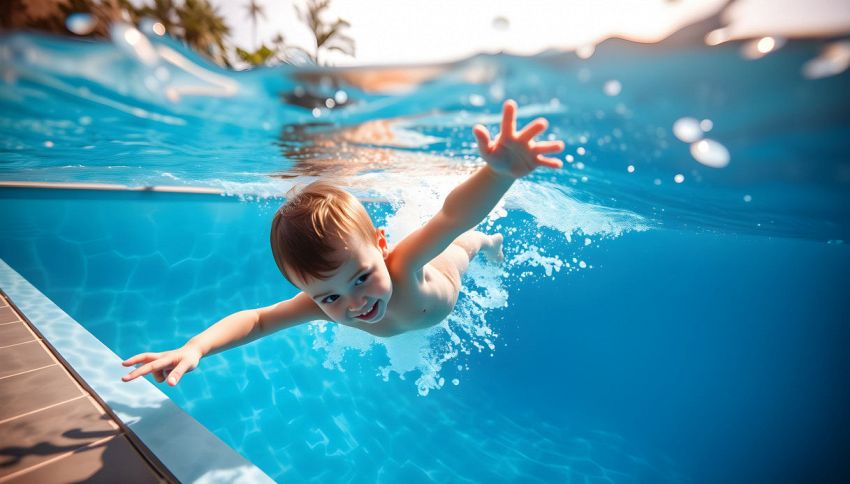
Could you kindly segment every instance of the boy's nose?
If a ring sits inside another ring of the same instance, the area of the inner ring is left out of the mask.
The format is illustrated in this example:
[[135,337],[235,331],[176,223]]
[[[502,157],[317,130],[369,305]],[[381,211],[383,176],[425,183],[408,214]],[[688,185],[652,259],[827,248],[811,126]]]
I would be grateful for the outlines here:
[[365,309],[365,307],[368,302],[367,298],[364,297],[360,302],[358,306],[355,301],[349,309],[352,312],[356,312]]

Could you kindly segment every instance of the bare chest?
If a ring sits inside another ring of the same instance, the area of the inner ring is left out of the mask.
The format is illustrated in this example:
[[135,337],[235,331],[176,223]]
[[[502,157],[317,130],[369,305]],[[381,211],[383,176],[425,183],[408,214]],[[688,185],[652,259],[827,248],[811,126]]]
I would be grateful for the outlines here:
[[457,301],[458,295],[458,289],[456,285],[447,275],[428,264],[422,269],[421,273],[412,277],[393,279],[393,295],[389,306],[388,317],[383,322],[387,330],[393,334],[397,334],[406,331],[426,328],[437,324],[446,318],[452,311]]

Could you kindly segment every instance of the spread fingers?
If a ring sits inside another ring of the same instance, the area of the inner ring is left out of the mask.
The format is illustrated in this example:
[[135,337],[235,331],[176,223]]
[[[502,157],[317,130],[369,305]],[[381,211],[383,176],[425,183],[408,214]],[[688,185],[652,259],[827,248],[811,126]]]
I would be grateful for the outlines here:
[[473,132],[476,138],[480,152],[483,153],[488,153],[492,151],[492,145],[489,132],[485,126],[478,124],[473,128]]
[[545,157],[541,155],[536,156],[536,161],[538,165],[543,166],[550,168],[557,169],[563,167],[563,162],[560,160],[555,158]]
[[536,154],[543,154],[560,152],[564,150],[564,143],[561,141],[544,141],[535,143],[532,148],[532,152]]
[[524,143],[531,141],[534,137],[545,131],[548,126],[548,121],[544,118],[537,118],[522,129],[517,135],[518,140]]
[[122,378],[123,381],[130,381],[140,376],[142,376],[155,371],[163,369],[172,364],[172,358],[161,358],[149,363],[148,363],[134,370]]
[[160,357],[159,353],[146,352],[141,354],[136,355],[122,362],[122,366],[132,366],[141,363],[152,361]]
[[504,103],[503,110],[503,114],[501,130],[501,136],[511,139],[515,138],[516,134],[516,114],[517,106],[514,100],[509,100]]

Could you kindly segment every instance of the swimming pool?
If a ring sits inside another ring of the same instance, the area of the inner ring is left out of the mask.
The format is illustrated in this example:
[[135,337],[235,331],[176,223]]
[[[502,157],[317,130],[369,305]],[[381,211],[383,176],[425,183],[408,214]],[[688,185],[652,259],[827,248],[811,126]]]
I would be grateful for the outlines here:
[[[476,163],[470,128],[476,122],[497,123],[499,103],[507,96],[518,98],[523,120],[544,114],[568,147],[567,167],[560,173],[539,173],[515,187],[484,227],[505,232],[507,260],[503,268],[477,264],[452,320],[430,333],[377,341],[323,325],[306,325],[207,359],[176,388],[163,388],[175,402],[272,477],[281,480],[416,482],[564,481],[663,482],[836,481],[847,475],[849,332],[846,325],[850,178],[847,74],[806,80],[800,67],[820,53],[817,42],[791,42],[775,54],[753,62],[740,57],[736,46],[639,46],[617,41],[603,43],[589,60],[558,53],[529,58],[475,57],[392,93],[340,72],[308,76],[290,69],[224,73],[162,39],[152,39],[209,72],[201,77],[164,60],[147,67],[118,46],[9,34],[0,40],[6,82],[2,87],[2,180],[203,186],[221,189],[228,195],[0,187],[1,257],[120,356],[174,347],[217,319],[238,309],[272,303],[295,293],[272,265],[267,239],[269,221],[288,186],[315,176],[344,175],[391,237],[398,237],[435,209],[444,194]],[[688,117],[732,155],[727,167],[713,168],[698,162],[687,139]],[[174,103],[163,94],[201,83],[237,90],[229,97],[186,96]]]

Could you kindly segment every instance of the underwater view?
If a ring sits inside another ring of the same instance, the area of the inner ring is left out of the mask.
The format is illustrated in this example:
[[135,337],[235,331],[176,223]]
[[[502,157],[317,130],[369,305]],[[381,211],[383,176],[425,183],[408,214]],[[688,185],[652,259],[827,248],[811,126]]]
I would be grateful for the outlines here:
[[[301,325],[204,359],[176,386],[158,385],[174,402],[275,480],[293,482],[564,482],[591,483],[844,482],[850,477],[850,300],[850,73],[850,43],[839,38],[725,42],[710,46],[702,40],[716,19],[708,19],[652,45],[611,38],[590,49],[523,56],[479,54],[456,62],[398,67],[268,67],[239,72],[219,67],[148,25],[114,25],[108,42],[24,32],[0,33],[0,257],[122,358],[175,348],[229,313],[279,302],[299,292],[276,269],[269,244],[270,221],[291,188],[326,178],[356,194],[393,244],[437,213],[447,194],[482,164],[472,127],[480,123],[497,133],[505,100],[517,100],[519,126],[543,116],[550,122],[546,139],[565,141],[562,170],[538,170],[516,182],[478,230],[505,235],[503,264],[474,259],[453,314],[434,327],[384,339],[327,321]],[[196,193],[34,187],[27,182],[199,188]]]

